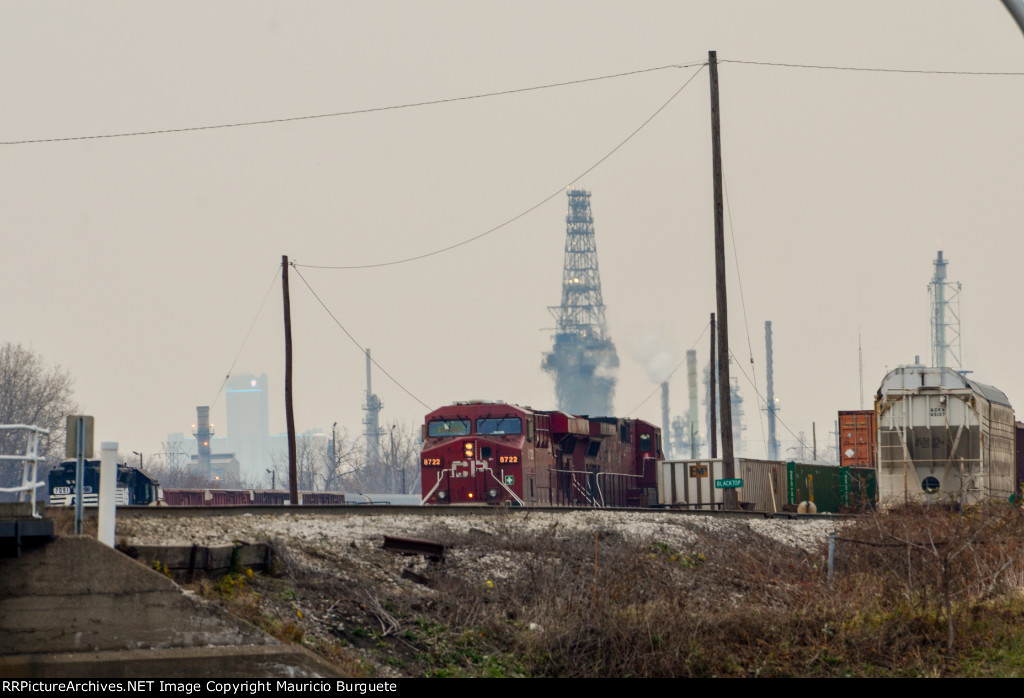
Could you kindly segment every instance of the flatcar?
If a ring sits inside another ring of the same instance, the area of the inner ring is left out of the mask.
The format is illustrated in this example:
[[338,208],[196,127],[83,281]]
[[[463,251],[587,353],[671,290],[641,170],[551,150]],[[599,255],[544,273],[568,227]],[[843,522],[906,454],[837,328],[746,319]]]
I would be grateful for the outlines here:
[[[141,470],[124,464],[117,464],[116,506],[150,505],[157,501],[159,494],[159,486],[157,482]],[[48,506],[71,506],[75,504],[76,474],[76,460],[62,462],[58,467],[50,471],[48,478]],[[99,460],[86,460],[83,475],[83,486],[82,505],[88,507],[98,506],[99,492]]]
[[663,458],[660,428],[638,419],[575,416],[561,411],[540,411],[503,402],[468,401],[455,403],[430,412],[425,418],[421,459],[423,503],[428,504],[485,504],[517,506],[570,506],[643,507],[657,505],[656,462]]
[[[289,492],[280,490],[228,489],[211,488],[199,489],[176,489],[163,488],[160,504],[166,506],[214,506],[218,507],[231,506],[283,506],[289,499]],[[346,503],[345,494],[340,492],[321,492],[299,491],[299,505],[342,505]]]

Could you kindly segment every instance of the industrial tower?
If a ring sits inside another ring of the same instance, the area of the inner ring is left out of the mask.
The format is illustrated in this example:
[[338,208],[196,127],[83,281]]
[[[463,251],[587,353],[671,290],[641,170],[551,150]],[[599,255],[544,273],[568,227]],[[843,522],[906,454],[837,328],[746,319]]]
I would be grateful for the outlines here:
[[669,403],[669,382],[666,380],[661,383],[662,429],[665,437],[663,440],[663,449],[667,458],[672,459],[676,456],[672,455],[674,450],[671,440],[668,436],[671,425]]
[[371,469],[379,460],[380,453],[379,440],[383,432],[379,425],[379,414],[383,406],[379,397],[372,392],[371,377],[371,357],[370,350],[368,347],[365,351],[366,359],[366,394],[363,408],[367,413],[363,420],[365,427],[365,456],[367,469]]
[[211,480],[213,475],[212,469],[211,448],[210,444],[211,438],[214,433],[213,426],[209,420],[209,406],[197,406],[197,423],[194,427],[193,434],[197,441],[198,448],[197,473],[201,476]]
[[[730,399],[733,435],[734,451],[739,454],[745,446],[742,434],[745,430],[743,404],[744,398],[740,395],[738,378],[732,377],[730,383]],[[711,434],[711,425],[710,406],[714,405],[716,423],[720,425],[720,408],[718,404],[717,395],[712,396],[711,392],[710,371],[710,365],[706,365],[704,371],[704,382],[705,404],[708,408],[706,424],[708,432],[708,443],[711,444],[711,439],[716,438],[716,434]],[[730,365],[734,362],[730,356]]]
[[673,444],[678,457],[695,459],[699,457],[702,440],[700,433],[698,413],[698,395],[696,350],[690,349],[686,353],[688,396],[688,409],[684,417],[676,417],[672,423],[672,434]]
[[743,398],[739,391],[739,382],[738,377],[731,377],[730,392],[731,412],[733,433],[734,449],[735,453],[742,453],[746,446],[743,434],[746,428],[744,421]]
[[570,188],[568,192],[568,207],[561,305],[549,308],[556,320],[556,332],[552,351],[544,356],[543,368],[554,376],[558,409],[573,414],[609,417],[613,413],[612,404],[616,381],[615,374],[619,361],[614,344],[608,338],[598,265],[597,253],[589,191]]
[[776,436],[776,413],[778,409],[774,395],[772,325],[771,321],[765,321],[766,362],[767,382],[767,391],[766,410],[768,414],[768,451],[767,456],[769,460],[779,460],[779,443]]
[[698,403],[697,364],[696,350],[690,348],[687,353],[688,410],[686,416],[686,434],[690,452],[690,458],[698,458],[700,446]]
[[934,263],[935,271],[929,287],[931,302],[932,366],[937,367],[955,366],[956,370],[962,369],[961,354],[959,307],[960,282],[947,282],[947,262],[943,257],[941,249]]

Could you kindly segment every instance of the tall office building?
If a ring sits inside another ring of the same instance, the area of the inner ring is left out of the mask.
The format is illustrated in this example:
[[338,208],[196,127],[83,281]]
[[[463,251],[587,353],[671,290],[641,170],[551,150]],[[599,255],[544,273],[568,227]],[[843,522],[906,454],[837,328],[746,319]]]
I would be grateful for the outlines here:
[[246,374],[235,374],[228,380],[226,393],[227,407],[227,435],[231,449],[237,457],[243,478],[261,479],[265,474],[265,470],[272,465],[269,428],[269,401],[267,385],[267,374],[258,375]]

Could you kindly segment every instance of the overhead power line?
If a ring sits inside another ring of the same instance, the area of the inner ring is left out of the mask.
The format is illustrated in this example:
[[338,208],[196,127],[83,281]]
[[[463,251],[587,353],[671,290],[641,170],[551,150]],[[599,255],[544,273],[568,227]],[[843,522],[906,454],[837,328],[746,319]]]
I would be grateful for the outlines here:
[[[748,347],[748,353],[752,371],[754,375],[753,383],[756,391],[757,385],[756,366],[754,361],[749,328],[749,323],[742,283],[743,277],[739,267],[738,250],[735,238],[735,231],[731,209],[731,201],[728,194],[727,180],[725,178],[725,172],[723,167],[723,190],[726,214],[726,219],[730,234],[732,245],[733,255],[744,322],[744,329]],[[766,448],[767,454],[767,438],[766,438],[763,412],[759,409],[759,424],[762,435],[762,441]]]
[[[660,382],[651,393],[632,409],[625,413],[625,416],[628,417],[636,412],[648,402],[660,389]],[[668,374],[661,382],[663,383],[671,379],[686,360],[684,351],[684,357]],[[689,348],[690,350],[694,349],[704,336],[710,327],[710,322],[705,324],[701,333]]]
[[342,324],[326,304],[314,290],[298,269],[293,262],[291,265],[300,279],[331,318],[360,351],[388,378],[399,388],[429,411],[433,409],[432,407],[420,399],[410,391],[395,378],[374,359],[367,355],[366,350]]
[[213,400],[209,403],[212,408],[216,403],[222,393],[227,382],[233,374],[234,368],[243,351],[258,320],[274,287],[281,270],[280,264],[275,268],[275,273],[259,307],[244,337],[236,355],[229,368]]
[[[624,77],[670,69],[681,69],[702,65],[702,61],[682,64],[672,64],[554,83],[468,95],[328,113],[183,127],[131,131],[102,134],[91,134],[5,141],[0,141],[0,146],[7,146],[158,135],[276,124],[298,121],[341,117],[428,106],[536,91]],[[1012,71],[982,71],[911,69],[804,64],[733,59],[719,59],[719,63],[731,63],[775,67],[889,73],[976,76],[1024,76],[1024,72]]]
[[[528,208],[499,224],[474,236],[448,246],[418,255],[377,263],[357,265],[314,265],[310,264],[294,265],[298,267],[318,269],[347,270],[376,268],[401,264],[420,260],[450,251],[485,237],[502,229],[533,212],[565,191],[565,187],[561,186],[556,190]],[[570,182],[575,182],[583,178],[602,164],[640,132],[672,102],[693,80],[703,69],[704,63],[687,79],[685,83],[635,129],[620,142],[593,164],[573,178]]]
[[407,109],[550,89],[631,76],[670,69],[679,69],[701,65],[699,63],[668,65],[541,85],[446,98],[328,113],[218,124],[125,132],[4,141],[0,145],[8,146],[86,140],[119,138],[168,134],[267,125],[300,121],[343,117],[380,112]]
[[788,63],[729,59],[719,59],[719,63],[731,63],[775,67],[827,70],[910,74],[945,75],[978,76],[1024,76],[1024,72],[1002,71],[977,71],[887,68],[853,66],[842,66]]
[[[738,357],[730,350],[729,354],[734,359],[737,366],[744,377],[754,390],[755,394],[764,407],[759,406],[759,409],[766,409],[768,405],[767,398],[761,394],[755,382],[748,376],[741,363]],[[804,442],[798,435],[794,433],[792,429],[780,418],[776,411],[776,419],[797,442],[803,444]]]

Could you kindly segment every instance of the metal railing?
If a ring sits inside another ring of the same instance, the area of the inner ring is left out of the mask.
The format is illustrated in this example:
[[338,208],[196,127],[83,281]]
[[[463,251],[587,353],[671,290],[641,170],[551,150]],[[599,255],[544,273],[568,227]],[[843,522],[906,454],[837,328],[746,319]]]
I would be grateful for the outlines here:
[[0,425],[0,431],[28,431],[24,454],[6,455],[0,455],[0,461],[10,461],[21,462],[23,466],[21,485],[14,487],[0,487],[0,493],[18,493],[20,502],[27,496],[31,502],[32,518],[41,518],[36,509],[36,490],[44,486],[46,482],[37,480],[38,462],[45,459],[39,456],[39,440],[41,435],[49,435],[50,431],[33,425]]

